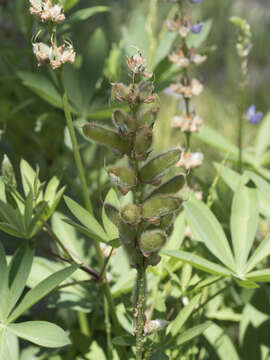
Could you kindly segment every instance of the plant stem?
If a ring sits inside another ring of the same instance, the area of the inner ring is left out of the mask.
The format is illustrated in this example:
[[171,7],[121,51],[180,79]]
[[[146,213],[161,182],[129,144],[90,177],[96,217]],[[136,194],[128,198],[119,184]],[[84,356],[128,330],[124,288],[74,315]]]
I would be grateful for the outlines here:
[[106,298],[104,298],[104,304],[105,318],[106,336],[107,340],[107,344],[108,360],[112,360],[113,358],[113,348],[111,338],[111,326],[109,316],[109,308],[108,303]]
[[137,272],[137,287],[138,293],[137,302],[135,308],[135,313],[134,315],[136,319],[136,360],[142,360],[143,358],[143,345],[144,327],[145,305],[145,299],[146,277],[146,270],[142,260],[142,262],[138,265]]
[[78,145],[74,128],[73,126],[72,117],[69,105],[66,91],[63,80],[63,75],[61,68],[57,73],[62,99],[65,116],[72,144],[74,156],[75,161],[79,176],[82,188],[83,198],[87,209],[91,214],[93,211],[89,196],[88,195],[88,191],[86,179],[82,161],[80,154]]
[[243,138],[244,122],[244,118],[243,116],[245,104],[245,88],[242,84],[241,89],[241,95],[240,108],[240,112],[238,128],[238,152],[239,150],[238,157],[238,169],[241,174],[243,171]]
[[[83,165],[80,154],[75,132],[73,125],[71,113],[66,91],[63,80],[63,74],[61,69],[57,73],[62,99],[64,111],[68,127],[69,133],[71,138],[75,161],[79,175],[80,181],[81,183],[84,202],[87,209],[90,213],[93,213],[92,206],[88,194],[87,184]],[[115,305],[108,285],[106,279],[106,271],[104,271],[104,275],[103,286],[105,296],[107,300],[114,328],[115,334],[120,335],[122,334],[122,330],[117,317]],[[102,270],[104,266],[104,260],[101,249],[99,245],[98,241],[94,240],[99,266]],[[125,352],[123,348],[119,351],[121,353]]]
[[77,316],[80,329],[82,334],[86,335],[86,336],[90,337],[91,332],[88,324],[87,315],[84,313],[80,311],[77,311]]

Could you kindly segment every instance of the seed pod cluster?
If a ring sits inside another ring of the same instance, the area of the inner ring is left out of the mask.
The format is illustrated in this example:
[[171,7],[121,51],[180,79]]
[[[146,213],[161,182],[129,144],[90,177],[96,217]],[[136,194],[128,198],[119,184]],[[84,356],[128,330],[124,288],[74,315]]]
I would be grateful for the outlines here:
[[[146,69],[146,61],[139,52],[134,56],[127,59],[127,64],[132,73],[132,82],[129,86],[122,83],[113,84],[113,97],[116,102],[128,104],[128,111],[119,108],[114,110],[112,116],[113,129],[96,123],[88,123],[83,126],[83,132],[86,137],[109,148],[117,155],[125,158],[121,161],[126,161],[126,165],[107,167],[107,172],[112,183],[124,195],[131,191],[133,195],[133,202],[117,209],[111,204],[104,205],[107,216],[118,228],[121,241],[129,257],[131,265],[135,267],[143,262],[144,266],[150,265],[154,266],[158,264],[160,260],[158,253],[167,241],[167,232],[173,222],[175,214],[181,207],[181,199],[175,194],[184,186],[185,178],[182,174],[176,175],[166,182],[162,182],[164,174],[181,159],[181,148],[171,149],[148,159],[152,151],[153,131],[159,108],[157,105],[151,75]],[[147,188],[149,195],[144,194]]]

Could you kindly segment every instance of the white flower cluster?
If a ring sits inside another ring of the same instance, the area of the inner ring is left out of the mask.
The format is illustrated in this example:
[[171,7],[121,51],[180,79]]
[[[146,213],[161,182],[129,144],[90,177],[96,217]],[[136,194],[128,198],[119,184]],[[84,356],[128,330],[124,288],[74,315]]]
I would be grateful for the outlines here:
[[39,42],[40,43],[33,43],[33,51],[37,59],[39,66],[49,63],[53,70],[60,68],[64,63],[74,63],[76,54],[71,43],[66,42],[62,45],[58,47],[53,45],[49,46],[43,43]]
[[37,16],[38,19],[42,22],[51,21],[55,23],[61,23],[65,20],[65,16],[63,12],[63,8],[62,6],[58,4],[54,4],[49,0],[29,0],[30,2],[30,13],[33,15]]

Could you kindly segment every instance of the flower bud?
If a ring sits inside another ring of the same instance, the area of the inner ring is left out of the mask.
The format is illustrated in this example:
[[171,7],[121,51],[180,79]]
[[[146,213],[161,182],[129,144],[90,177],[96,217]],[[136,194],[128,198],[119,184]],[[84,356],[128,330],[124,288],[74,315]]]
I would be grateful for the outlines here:
[[141,236],[139,241],[139,245],[140,249],[145,257],[147,257],[154,253],[158,252],[165,244],[166,243],[167,237],[165,232],[160,230],[149,230],[151,231],[147,231],[143,232]]
[[141,219],[141,208],[138,206],[134,204],[129,204],[127,205],[126,205],[120,209],[120,215],[122,220],[127,224],[133,227],[135,227],[140,223]]
[[145,334],[149,334],[155,331],[159,331],[164,329],[168,326],[169,322],[165,320],[161,319],[155,319],[157,320],[153,320],[146,322],[146,323],[144,327],[144,332]]
[[108,174],[112,183],[116,185],[119,189],[123,195],[127,194],[130,190],[136,186],[137,182],[137,178],[134,172],[130,169],[126,167],[114,166],[109,166],[107,169]]
[[146,127],[141,127],[143,128],[139,128],[136,134],[135,145],[134,149],[135,153],[136,159],[142,161],[146,160],[149,154],[149,151],[147,151],[151,148],[153,137],[153,133],[152,128]]
[[170,196],[160,195],[149,199],[144,202],[142,206],[142,217],[146,220],[154,224],[159,225],[160,223],[160,218],[164,216],[174,212],[175,211],[180,207],[181,203],[181,199],[177,197],[173,196]]
[[166,170],[178,162],[182,151],[180,148],[175,148],[177,149],[170,150],[156,156],[146,163],[142,168],[140,172],[140,178],[144,183],[155,184],[160,184],[159,180]]
[[114,130],[95,123],[86,123],[83,127],[83,131],[84,135],[90,139],[95,141],[100,144],[106,146],[110,148],[118,155],[129,154],[131,150],[131,144],[128,140],[123,138]]
[[135,122],[133,118],[128,114],[122,110],[118,109],[117,109],[113,111],[112,119],[113,123],[118,130],[124,134],[129,134],[129,132],[134,130],[135,128]]
[[181,190],[185,184],[186,179],[184,174],[180,174],[175,176],[163,184],[158,188],[151,193],[149,197],[156,196],[154,195],[161,194],[174,194]]
[[1,172],[3,181],[9,190],[16,190],[17,186],[14,170],[14,169],[7,155],[5,153],[4,156],[1,166]]

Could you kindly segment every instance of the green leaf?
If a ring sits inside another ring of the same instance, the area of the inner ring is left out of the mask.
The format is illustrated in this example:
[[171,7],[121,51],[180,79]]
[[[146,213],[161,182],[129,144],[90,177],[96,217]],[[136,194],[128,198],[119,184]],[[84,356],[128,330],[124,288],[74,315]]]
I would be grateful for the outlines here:
[[251,281],[262,282],[270,282],[270,269],[265,269],[263,270],[259,270],[251,272],[245,276],[245,277]]
[[215,359],[224,360],[230,359],[231,360],[238,360],[240,359],[232,342],[230,338],[226,333],[226,331],[217,325],[213,323],[204,331],[204,336],[211,345],[215,352]]
[[109,11],[109,7],[105,6],[92,6],[92,7],[81,9],[73,13],[68,19],[68,23],[71,23],[79,21],[83,21],[88,19],[95,14],[104,12]]
[[18,360],[19,358],[19,349],[18,338],[13,334],[5,328],[1,329],[0,330],[0,359],[3,360]]
[[189,341],[198,336],[202,334],[205,330],[211,326],[212,322],[208,321],[204,323],[193,327],[187,330],[177,338],[176,342],[177,346],[179,346],[183,344],[188,341]]
[[201,296],[201,294],[199,294],[192,298],[192,299],[178,314],[174,320],[170,324],[167,329],[167,334],[172,334],[172,336],[176,336],[179,332],[196,307],[199,303]]
[[[22,180],[22,183],[25,196],[27,196],[30,190],[33,190],[34,185],[36,177],[36,173],[28,163],[23,159],[22,159],[20,163],[20,168]],[[38,186],[40,186],[40,184],[38,181]]]
[[263,194],[266,199],[270,201],[270,186],[268,182],[266,181],[260,176],[250,171],[246,171],[245,174],[255,183],[258,188]]
[[270,236],[264,239],[256,249],[248,261],[246,265],[245,272],[247,273],[249,272],[258,264],[264,259],[270,255]]
[[1,176],[0,177],[0,200],[2,200],[5,204],[6,200],[5,185]]
[[223,165],[218,163],[214,163],[214,165],[219,172],[220,172],[220,175],[223,179],[226,184],[235,192],[239,185],[241,180],[241,175],[229,168]]
[[45,321],[28,321],[23,323],[9,324],[7,327],[12,333],[21,338],[29,341],[40,346],[51,348],[56,348],[65,346],[71,344],[66,332],[56,325]]
[[1,243],[0,241],[0,272],[1,276],[0,287],[0,322],[5,316],[4,314],[5,309],[3,309],[4,311],[2,311],[2,304],[3,301],[7,295],[7,272],[8,268],[7,267],[7,263],[6,258],[5,251]]
[[112,341],[114,345],[123,346],[134,346],[136,345],[136,341],[134,336],[128,335],[126,335],[122,336],[114,337]]
[[219,265],[209,261],[197,255],[187,252],[183,251],[171,250],[164,250],[160,253],[167,255],[180,260],[191,265],[200,270],[216,275],[221,275],[226,277],[232,275],[230,271],[223,267]]
[[174,32],[165,31],[165,32],[161,38],[162,39],[159,39],[158,45],[155,52],[152,67],[155,68],[164,58],[168,56],[168,54],[170,51],[177,34],[178,33]]
[[58,286],[62,282],[66,279],[78,269],[78,265],[72,265],[61,270],[53,274],[41,282],[33,288],[25,295],[23,299],[20,303],[11,314],[8,319],[8,322],[13,322],[21,315],[40,300],[48,294]]
[[198,233],[205,244],[212,253],[215,256],[228,267],[233,270],[235,269],[235,262],[228,242],[221,226],[218,221],[214,215],[205,204],[194,197],[189,201],[184,204],[184,208],[187,216],[192,223]]
[[22,80],[24,86],[28,87],[29,89],[33,91],[42,98],[49,103],[54,106],[60,108],[62,108],[62,101],[60,95],[56,89],[51,81],[45,76],[40,74],[32,73],[24,71],[18,71],[17,73],[18,77]]
[[256,141],[256,156],[257,158],[263,155],[270,145],[269,135],[270,131],[270,112],[268,112],[261,123],[259,128],[257,132]]
[[27,238],[31,238],[38,232],[40,228],[43,224],[42,219],[44,220],[44,216],[46,213],[48,208],[48,204],[46,202],[42,202],[38,204],[38,209],[36,213],[36,214],[31,221],[27,230]]
[[25,235],[22,233],[18,231],[16,227],[7,223],[1,222],[0,223],[0,230],[1,230],[6,233],[12,236],[20,238],[25,238]]
[[0,200],[0,214],[5,222],[6,222],[18,232],[20,233],[21,231],[21,237],[23,237],[24,233],[23,219],[18,209],[14,209],[12,206],[7,203],[5,203]]
[[9,295],[7,299],[5,299],[7,310],[6,317],[10,313],[19,299],[25,287],[27,279],[29,275],[32,265],[34,254],[34,249],[32,248],[26,243],[21,246],[14,254],[10,263],[8,267],[8,277]]
[[26,198],[25,203],[24,216],[24,220],[25,230],[27,231],[28,228],[31,222],[33,213],[33,192],[30,190]]
[[92,235],[98,238],[102,241],[108,242],[108,238],[105,232],[101,226],[93,216],[92,214],[91,214],[72,199],[66,196],[64,196],[64,198],[65,202],[69,209],[76,218],[89,230]]
[[255,238],[256,233],[258,224],[259,216],[259,209],[257,193],[257,189],[251,189],[245,186],[241,185],[236,191],[233,199],[231,215],[231,229],[232,241],[235,257],[236,265],[236,269],[239,274],[243,275],[244,270],[248,256]]
[[[102,213],[102,217],[103,225],[108,236],[109,240],[111,240],[119,238],[119,234],[118,229],[109,219],[106,214],[104,207],[103,205]],[[109,203],[117,207],[118,209],[119,205],[119,201],[116,192],[113,190],[115,189],[110,189],[104,201],[104,203]]]
[[44,201],[48,202],[49,206],[52,206],[55,200],[57,192],[58,187],[60,182],[58,178],[55,175],[49,182],[46,188],[44,195]]

